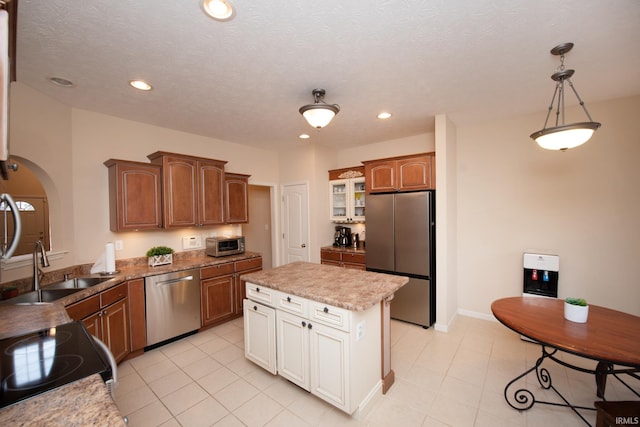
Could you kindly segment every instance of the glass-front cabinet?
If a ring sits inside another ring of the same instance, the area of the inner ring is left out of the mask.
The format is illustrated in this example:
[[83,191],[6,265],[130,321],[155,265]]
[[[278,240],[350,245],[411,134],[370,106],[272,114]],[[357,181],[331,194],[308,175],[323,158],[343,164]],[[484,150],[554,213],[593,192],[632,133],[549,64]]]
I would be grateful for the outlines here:
[[365,222],[365,177],[359,177],[357,178],[332,180],[329,182],[330,204],[330,219],[335,222]]

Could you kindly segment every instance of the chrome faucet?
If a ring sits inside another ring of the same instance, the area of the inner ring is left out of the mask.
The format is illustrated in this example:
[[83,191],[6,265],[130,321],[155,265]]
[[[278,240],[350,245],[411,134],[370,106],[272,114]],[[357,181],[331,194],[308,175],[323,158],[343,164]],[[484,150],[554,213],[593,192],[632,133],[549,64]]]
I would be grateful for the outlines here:
[[42,267],[49,267],[50,265],[46,255],[44,247],[41,240],[37,240],[34,245],[33,256],[33,291],[40,291],[40,285],[39,281],[40,277],[40,269],[38,266],[38,252],[40,252],[41,258],[41,263]]

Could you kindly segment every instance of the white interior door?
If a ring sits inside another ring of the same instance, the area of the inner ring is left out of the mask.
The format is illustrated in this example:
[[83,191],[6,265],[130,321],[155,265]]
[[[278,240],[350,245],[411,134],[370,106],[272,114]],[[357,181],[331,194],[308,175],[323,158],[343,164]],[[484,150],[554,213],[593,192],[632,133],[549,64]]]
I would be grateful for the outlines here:
[[308,184],[302,184],[284,185],[282,188],[282,215],[283,245],[283,264],[286,264],[297,261],[309,261],[309,229]]

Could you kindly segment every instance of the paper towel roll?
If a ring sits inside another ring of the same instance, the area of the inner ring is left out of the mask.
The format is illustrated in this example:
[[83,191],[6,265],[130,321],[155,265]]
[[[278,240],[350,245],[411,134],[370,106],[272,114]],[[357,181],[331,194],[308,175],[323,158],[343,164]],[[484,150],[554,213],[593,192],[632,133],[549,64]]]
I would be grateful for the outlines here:
[[113,242],[108,242],[105,247],[105,272],[112,273],[116,271],[115,262],[115,248]]

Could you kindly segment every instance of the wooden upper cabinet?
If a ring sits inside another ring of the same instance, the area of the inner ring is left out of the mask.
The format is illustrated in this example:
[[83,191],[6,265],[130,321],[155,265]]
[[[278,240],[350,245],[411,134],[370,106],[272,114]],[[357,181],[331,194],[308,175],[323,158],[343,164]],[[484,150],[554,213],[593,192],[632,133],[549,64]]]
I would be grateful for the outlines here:
[[368,161],[363,162],[365,166],[366,188],[366,193],[399,192],[435,189],[435,168],[434,163],[435,153],[425,153],[416,155],[385,159]]
[[147,156],[153,164],[161,165],[163,174],[163,206],[164,228],[172,228],[224,224],[223,200],[224,192],[224,166],[226,161],[215,160],[158,151]]
[[225,205],[226,223],[249,223],[248,204],[248,183],[249,175],[230,173],[225,173]]
[[113,232],[121,231],[156,229],[162,227],[161,180],[161,167],[157,165],[123,160],[110,159],[103,163],[108,167],[109,194],[110,228]]

